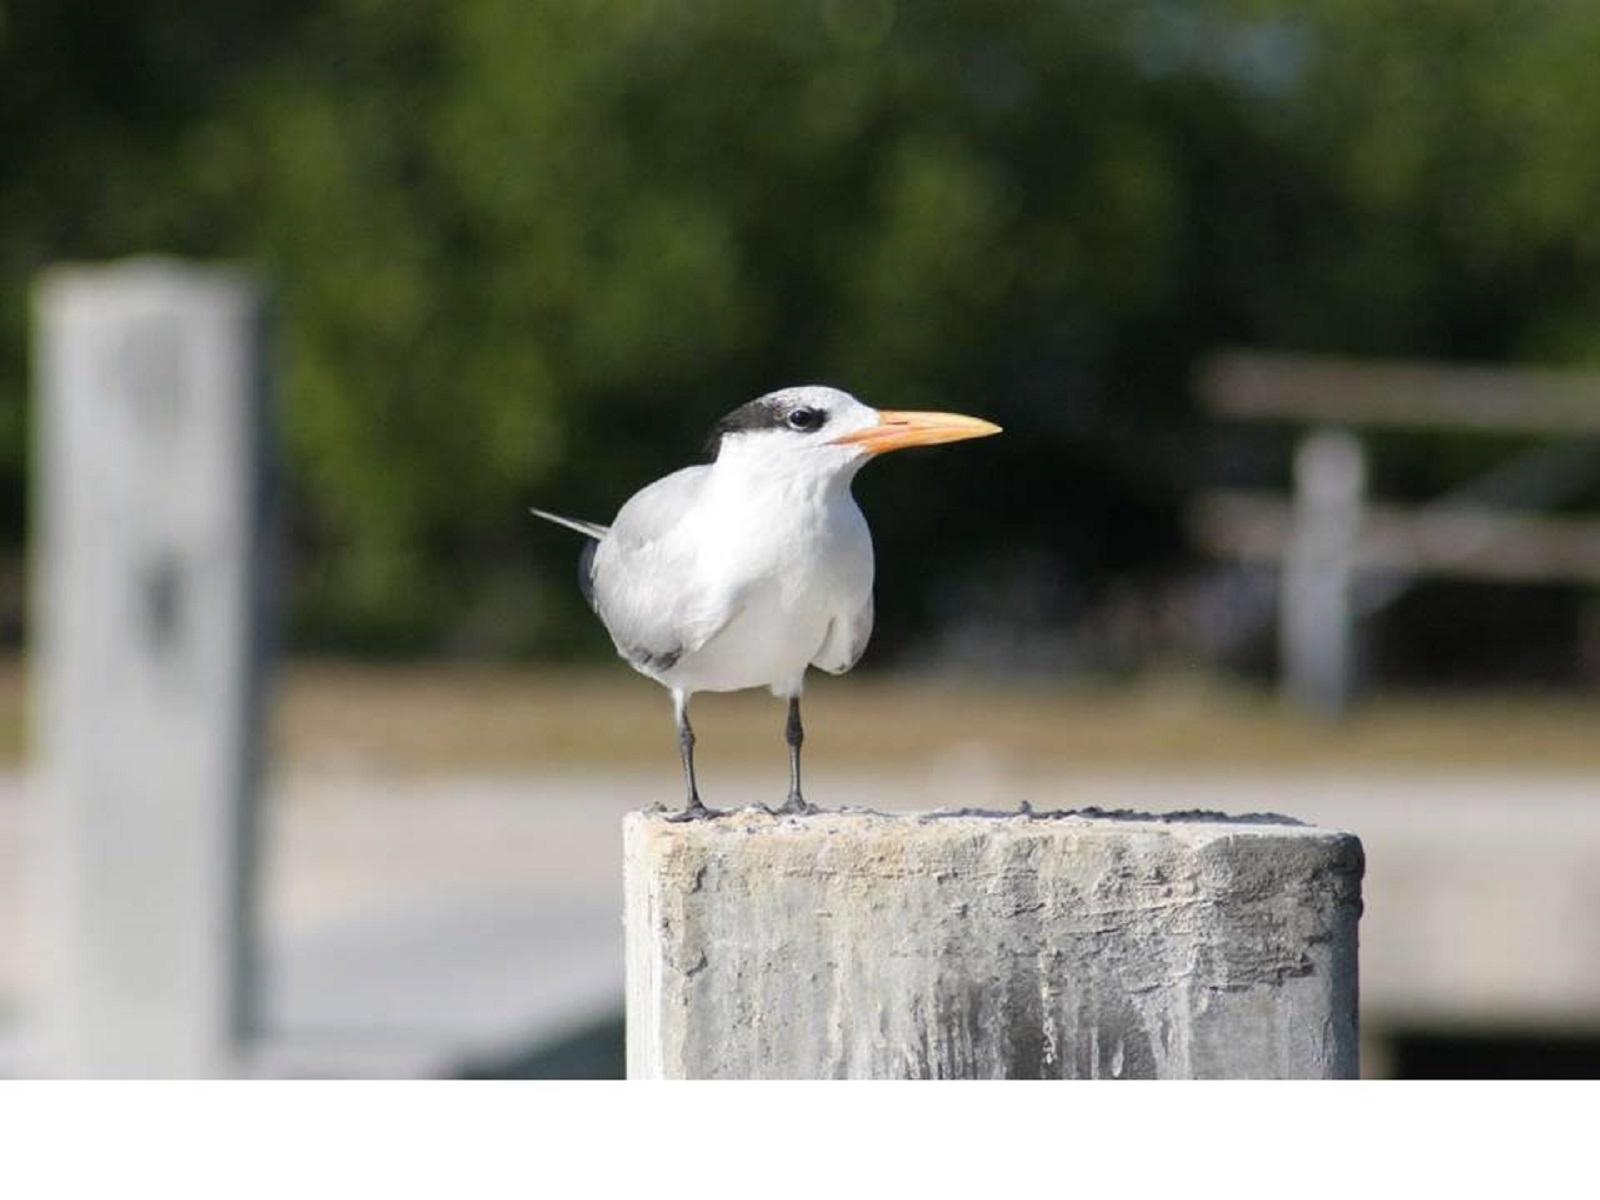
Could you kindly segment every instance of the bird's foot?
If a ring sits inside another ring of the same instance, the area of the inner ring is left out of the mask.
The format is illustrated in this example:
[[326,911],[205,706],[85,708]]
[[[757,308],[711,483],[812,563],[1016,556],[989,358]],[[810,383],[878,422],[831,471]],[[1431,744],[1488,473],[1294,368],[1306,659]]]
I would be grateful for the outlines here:
[[783,807],[769,810],[772,814],[777,816],[792,815],[802,816],[814,814],[819,811],[816,807],[810,804],[798,793],[791,793]]
[[717,811],[706,807],[697,795],[691,797],[683,809],[666,817],[667,822],[680,823],[713,818],[720,815]]

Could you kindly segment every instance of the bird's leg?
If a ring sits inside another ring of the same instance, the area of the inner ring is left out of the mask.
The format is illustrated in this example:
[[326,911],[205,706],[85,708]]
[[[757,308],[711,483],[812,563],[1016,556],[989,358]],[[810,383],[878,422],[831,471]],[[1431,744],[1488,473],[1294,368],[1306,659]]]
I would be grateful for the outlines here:
[[688,694],[675,690],[672,694],[675,720],[677,727],[680,753],[684,772],[687,792],[685,806],[681,811],[668,819],[674,821],[694,820],[714,815],[703,803],[698,793],[693,758],[695,738],[688,716]]
[[816,810],[804,800],[801,788],[801,750],[804,739],[804,731],[801,717],[799,696],[790,697],[786,730],[786,739],[790,752],[790,786],[787,801],[784,807],[777,811],[784,814],[807,814]]

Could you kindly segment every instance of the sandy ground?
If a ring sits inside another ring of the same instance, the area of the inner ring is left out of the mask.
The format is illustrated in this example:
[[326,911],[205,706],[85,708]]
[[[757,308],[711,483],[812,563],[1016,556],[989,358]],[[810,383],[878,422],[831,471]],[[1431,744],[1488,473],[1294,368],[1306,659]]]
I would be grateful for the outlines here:
[[[976,758],[1040,772],[1091,769],[1415,768],[1600,769],[1600,696],[1565,693],[1496,693],[1380,696],[1340,724],[1318,722],[1286,709],[1268,692],[1171,675],[1114,687],[1066,689],[957,679],[853,674],[843,678],[813,676],[805,702],[809,744],[819,766],[840,770],[921,770],[951,759]],[[662,690],[618,664],[580,672],[441,665],[409,666],[291,663],[278,675],[271,736],[277,762],[295,769],[409,773],[545,771],[557,767],[662,769],[672,766],[675,740]],[[782,706],[761,692],[696,697],[693,714],[707,764],[764,769],[781,750]],[[25,739],[25,670],[16,660],[0,660],[0,766],[22,762]]]

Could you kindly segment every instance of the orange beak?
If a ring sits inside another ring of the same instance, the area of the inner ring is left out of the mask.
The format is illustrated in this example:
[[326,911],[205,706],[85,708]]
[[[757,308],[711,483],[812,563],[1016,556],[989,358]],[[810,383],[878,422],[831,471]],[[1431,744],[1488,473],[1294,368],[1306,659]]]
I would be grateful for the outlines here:
[[998,425],[976,418],[951,413],[891,411],[878,412],[879,421],[876,425],[835,438],[834,444],[859,446],[872,455],[899,449],[944,443],[994,435],[1002,431]]

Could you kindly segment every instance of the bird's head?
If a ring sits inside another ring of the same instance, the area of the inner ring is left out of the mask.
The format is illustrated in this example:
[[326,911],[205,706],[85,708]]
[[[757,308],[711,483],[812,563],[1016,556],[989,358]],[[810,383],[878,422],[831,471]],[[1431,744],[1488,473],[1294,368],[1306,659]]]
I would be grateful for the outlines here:
[[839,389],[823,386],[800,386],[769,393],[734,410],[717,423],[708,442],[708,451],[718,460],[788,472],[853,475],[854,470],[876,455],[898,449],[983,437],[1001,432],[1000,427],[987,421],[951,413],[875,410]]

